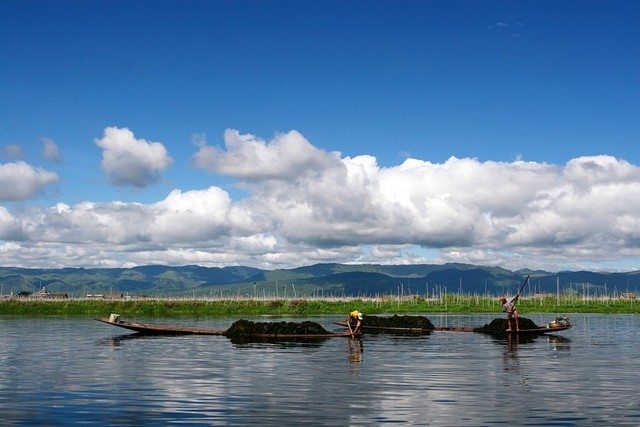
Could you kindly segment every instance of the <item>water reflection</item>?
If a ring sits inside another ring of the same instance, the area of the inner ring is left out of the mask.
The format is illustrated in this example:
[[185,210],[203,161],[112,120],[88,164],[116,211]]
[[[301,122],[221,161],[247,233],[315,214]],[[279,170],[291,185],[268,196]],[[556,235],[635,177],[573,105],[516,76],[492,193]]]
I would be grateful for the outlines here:
[[[533,425],[639,425],[640,407],[633,397],[637,392],[637,377],[629,373],[640,372],[640,358],[636,357],[640,339],[640,316],[582,315],[571,330],[558,334],[508,340],[470,333],[441,332],[425,337],[367,335],[361,339],[335,338],[316,343],[302,342],[268,342],[234,343],[223,337],[194,336],[156,337],[130,333],[116,336],[106,327],[89,319],[49,317],[42,319],[0,317],[0,405],[3,425],[66,425],[82,423],[92,425],[272,425],[295,424],[324,425],[373,425],[381,423],[419,425],[492,425],[513,423]],[[484,317],[452,318],[443,321],[449,324],[481,324]],[[231,323],[233,318],[214,321]],[[332,319],[319,319],[328,325]]]
[[521,364],[518,352],[519,350],[520,343],[517,336],[508,340],[506,349],[503,353],[503,359],[502,357],[504,371],[513,374],[515,379],[516,384],[518,384],[520,392],[527,392],[530,390],[529,379],[529,375],[526,369],[526,365]]
[[[283,348],[299,346],[302,347],[316,347],[331,338],[329,337],[255,337],[248,336],[244,337],[237,337],[231,338],[228,340],[238,348],[247,347],[253,344],[262,344],[280,346]],[[167,334],[157,335],[133,332],[135,333],[122,334],[97,340],[98,345],[121,346],[125,341],[142,340],[172,340],[185,338],[188,335],[180,334]],[[212,338],[207,336],[207,340]]]
[[571,339],[564,336],[558,335],[547,335],[546,337],[551,349],[558,351],[571,351]]
[[348,357],[349,363],[356,364],[362,363],[363,351],[363,346],[362,339],[358,337],[348,337],[347,339]]
[[272,337],[247,337],[245,338],[234,338],[229,340],[233,345],[234,348],[242,349],[253,348],[277,348],[281,349],[300,348],[320,348],[329,338],[312,338],[304,339],[296,338],[280,339]]
[[506,344],[510,351],[517,351],[520,345],[527,344],[531,344],[541,340],[549,343],[555,349],[570,350],[571,339],[562,335],[548,334],[540,334],[536,335],[526,334],[510,334],[505,338],[495,337],[491,337],[491,341],[500,346]]
[[164,337],[171,337],[167,335],[159,336],[137,333],[130,333],[128,334],[123,334],[100,339],[97,341],[98,345],[104,345],[108,346],[117,347],[124,343],[125,341],[136,340],[145,340],[160,339]]

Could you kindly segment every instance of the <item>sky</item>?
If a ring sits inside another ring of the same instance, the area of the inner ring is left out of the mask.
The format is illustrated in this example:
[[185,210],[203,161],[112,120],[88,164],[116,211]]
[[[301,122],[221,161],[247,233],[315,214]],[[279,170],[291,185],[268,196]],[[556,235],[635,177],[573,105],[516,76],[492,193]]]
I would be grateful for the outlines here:
[[116,267],[157,264],[219,267],[241,265],[270,269],[299,267],[324,262],[398,264],[459,262],[516,269],[631,271],[640,267],[640,1],[60,1],[0,0],[0,215],[0,266],[37,268]]

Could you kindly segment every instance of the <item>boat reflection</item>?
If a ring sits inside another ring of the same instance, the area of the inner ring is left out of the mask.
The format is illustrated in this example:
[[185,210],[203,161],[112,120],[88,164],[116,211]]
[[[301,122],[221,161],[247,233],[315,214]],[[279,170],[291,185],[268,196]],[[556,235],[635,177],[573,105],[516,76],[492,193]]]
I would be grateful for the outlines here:
[[510,334],[505,337],[495,336],[491,336],[491,341],[499,345],[503,345],[506,343],[509,348],[517,349],[520,344],[530,344],[541,340],[545,340],[549,343],[556,347],[564,349],[570,349],[571,339],[560,335],[552,334],[539,334],[535,335],[529,334]]
[[546,337],[551,349],[555,351],[571,351],[571,339],[560,335],[546,335]]
[[166,335],[153,335],[138,333],[132,333],[128,334],[123,334],[109,337],[98,340],[98,345],[104,345],[116,347],[122,345],[126,341],[144,339],[142,340],[161,339],[169,336]]
[[319,347],[332,337],[284,337],[286,336],[277,337],[241,336],[243,337],[238,337],[230,338],[231,343],[236,347],[240,348],[250,346],[254,348],[257,346],[277,346],[281,348],[298,347]]

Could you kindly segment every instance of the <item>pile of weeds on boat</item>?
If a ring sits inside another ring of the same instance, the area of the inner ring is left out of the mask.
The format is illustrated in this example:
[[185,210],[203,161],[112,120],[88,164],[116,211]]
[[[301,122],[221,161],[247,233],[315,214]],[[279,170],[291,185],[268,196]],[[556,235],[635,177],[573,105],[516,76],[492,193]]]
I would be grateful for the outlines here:
[[[507,332],[506,333],[507,325],[507,320],[503,318],[497,318],[481,327],[474,328],[474,332],[482,333],[491,335],[496,336],[506,336]],[[526,329],[536,329],[540,327],[529,319],[523,317],[519,317],[519,329],[523,330]],[[515,319],[512,324],[515,328]]]
[[230,338],[247,336],[248,335],[324,335],[330,333],[318,323],[309,321],[297,322],[254,322],[246,320],[238,320],[231,325],[226,331],[224,335]]
[[426,329],[434,329],[435,327],[429,319],[423,316],[399,315],[394,315],[390,317],[381,317],[369,315],[365,315],[363,318],[363,324],[367,327],[405,328]]

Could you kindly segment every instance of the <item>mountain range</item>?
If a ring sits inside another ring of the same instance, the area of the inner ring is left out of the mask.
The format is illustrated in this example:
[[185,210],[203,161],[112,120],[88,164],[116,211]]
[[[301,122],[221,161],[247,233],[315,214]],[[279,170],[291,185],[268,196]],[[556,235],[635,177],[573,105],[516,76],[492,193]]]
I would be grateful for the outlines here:
[[515,294],[526,276],[531,277],[524,290],[524,294],[561,292],[594,295],[613,295],[640,290],[640,271],[616,273],[581,271],[548,272],[540,270],[523,270],[511,271],[503,268],[454,263],[440,265],[430,264],[407,265],[337,264],[319,264],[289,269],[266,270],[241,266],[218,267],[152,265],[129,268],[87,268],[31,269],[0,266],[0,294],[13,295],[37,292],[43,288],[52,293],[65,293],[73,297],[101,294],[112,294],[136,296],[176,297],[195,296],[231,297],[235,296],[254,297],[361,296],[406,295],[434,296],[443,293],[457,293],[489,295]]

